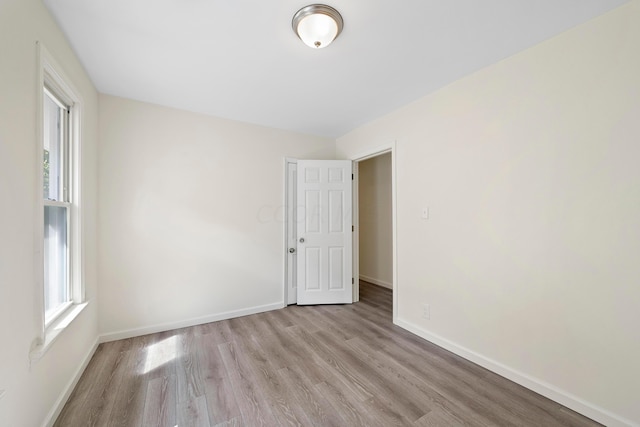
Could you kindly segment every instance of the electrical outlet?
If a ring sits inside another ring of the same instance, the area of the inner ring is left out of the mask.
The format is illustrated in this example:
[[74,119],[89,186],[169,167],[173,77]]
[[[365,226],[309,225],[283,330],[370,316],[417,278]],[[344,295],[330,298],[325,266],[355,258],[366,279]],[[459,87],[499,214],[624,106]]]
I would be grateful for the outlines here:
[[430,319],[430,305],[428,304],[423,304],[423,312],[422,317],[425,319]]

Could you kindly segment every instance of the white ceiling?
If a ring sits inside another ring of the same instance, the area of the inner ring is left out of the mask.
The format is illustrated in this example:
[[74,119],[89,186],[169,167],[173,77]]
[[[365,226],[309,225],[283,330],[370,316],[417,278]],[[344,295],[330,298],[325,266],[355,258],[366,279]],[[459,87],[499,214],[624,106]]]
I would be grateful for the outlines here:
[[62,28],[99,91],[104,93],[266,126],[331,137],[336,137],[440,88],[462,77],[540,42],[623,4],[626,0],[331,0],[328,4],[338,9],[344,18],[344,31],[331,46],[320,50],[308,49],[291,30],[291,18],[299,8],[312,3],[302,0],[43,0]]

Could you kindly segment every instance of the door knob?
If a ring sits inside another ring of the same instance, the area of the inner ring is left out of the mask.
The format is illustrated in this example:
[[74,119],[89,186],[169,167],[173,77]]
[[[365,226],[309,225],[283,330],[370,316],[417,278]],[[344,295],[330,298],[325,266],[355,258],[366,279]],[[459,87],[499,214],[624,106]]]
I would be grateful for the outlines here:
[[289,248],[289,253],[295,253],[295,248]]
[[299,241],[300,243],[304,243],[305,241],[305,239],[304,238],[300,238]]

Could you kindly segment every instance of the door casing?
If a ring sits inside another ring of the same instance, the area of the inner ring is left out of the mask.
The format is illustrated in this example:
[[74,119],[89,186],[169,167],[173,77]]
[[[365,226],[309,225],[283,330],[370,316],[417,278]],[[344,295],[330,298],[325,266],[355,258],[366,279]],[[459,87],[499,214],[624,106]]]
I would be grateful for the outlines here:
[[296,216],[296,208],[295,204],[296,196],[297,166],[297,159],[285,159],[285,203],[284,210],[285,254],[285,272],[284,270],[285,285],[284,296],[283,300],[285,305],[295,304],[297,300],[297,272],[296,268],[297,262],[297,252],[290,253],[291,249],[296,250],[297,224],[295,220]]

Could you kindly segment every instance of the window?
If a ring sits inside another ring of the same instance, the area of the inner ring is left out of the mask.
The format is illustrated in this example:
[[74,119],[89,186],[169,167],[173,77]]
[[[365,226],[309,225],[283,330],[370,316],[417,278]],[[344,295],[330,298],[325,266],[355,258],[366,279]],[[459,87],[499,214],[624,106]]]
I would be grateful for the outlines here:
[[60,66],[41,42],[37,42],[39,64],[38,71],[38,135],[35,162],[38,182],[37,193],[38,213],[35,225],[36,239],[40,248],[36,274],[37,304],[41,309],[37,313],[37,322],[40,326],[38,333],[32,343],[30,353],[30,364],[39,361],[66,328],[89,305],[85,299],[82,251],[81,155],[82,103],[77,91],[66,77]]
[[45,325],[49,324],[70,306],[72,302],[70,262],[71,201],[72,203],[71,182],[72,172],[70,130],[71,107],[51,89],[45,85],[43,99],[43,158],[42,173],[44,208],[44,309]]
[[37,360],[57,336],[87,305],[84,296],[81,224],[81,122],[82,104],[77,90],[73,87],[60,66],[39,41],[37,46],[40,65],[39,70],[39,132],[37,156],[39,185],[38,196],[42,210],[37,222],[38,238],[42,246],[38,286],[41,332],[36,341],[36,349],[32,355]]

